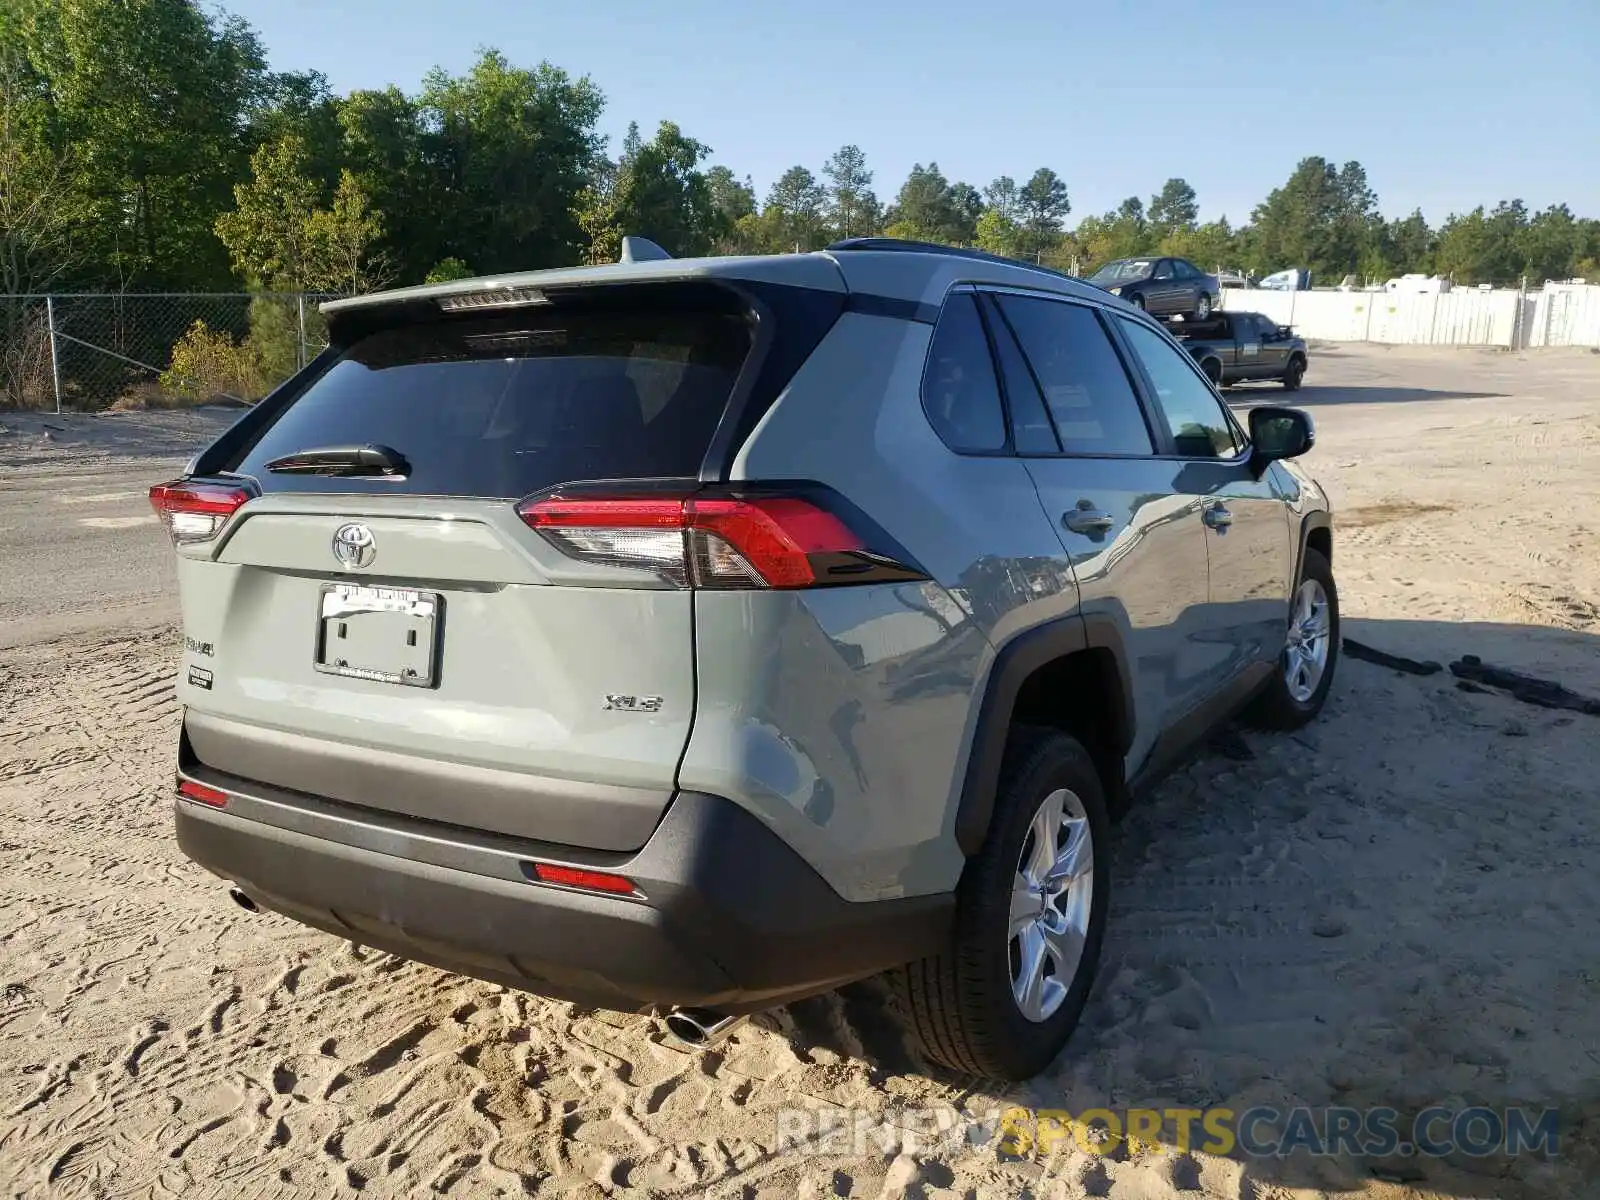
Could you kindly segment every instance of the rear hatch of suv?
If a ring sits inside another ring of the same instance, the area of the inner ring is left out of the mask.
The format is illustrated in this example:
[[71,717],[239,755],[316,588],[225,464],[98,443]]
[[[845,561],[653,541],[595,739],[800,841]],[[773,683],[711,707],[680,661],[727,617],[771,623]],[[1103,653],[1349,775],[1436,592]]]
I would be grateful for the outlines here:
[[[335,347],[198,462],[192,476],[151,494],[177,543],[186,650],[178,688],[186,709],[183,754],[203,769],[368,810],[521,838],[618,852],[642,846],[669,801],[695,708],[693,597],[682,572],[748,569],[745,558],[686,566],[690,500],[715,473],[716,451],[822,336],[843,299],[808,289],[770,287],[758,308],[749,289],[679,282],[504,294],[503,303],[432,301],[358,312],[335,326]],[[787,342],[772,330],[778,293],[809,293]],[[595,519],[592,498],[630,508],[626,520]]]

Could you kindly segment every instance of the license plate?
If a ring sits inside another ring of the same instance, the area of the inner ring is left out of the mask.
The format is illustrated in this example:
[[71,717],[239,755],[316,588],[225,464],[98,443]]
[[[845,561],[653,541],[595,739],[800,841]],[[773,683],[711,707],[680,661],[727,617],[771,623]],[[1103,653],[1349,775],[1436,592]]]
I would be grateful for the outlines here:
[[326,584],[321,591],[315,666],[321,672],[379,682],[433,688],[437,675],[439,619],[442,603],[440,595],[413,590],[344,584]]

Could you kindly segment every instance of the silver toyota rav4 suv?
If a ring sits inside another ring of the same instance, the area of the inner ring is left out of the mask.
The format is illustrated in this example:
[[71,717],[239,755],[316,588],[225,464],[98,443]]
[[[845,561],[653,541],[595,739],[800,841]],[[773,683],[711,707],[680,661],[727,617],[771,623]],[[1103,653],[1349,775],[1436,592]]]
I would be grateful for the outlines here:
[[887,971],[928,1059],[991,1077],[1029,1077],[1059,1054],[1084,1006],[1105,935],[1109,821],[1236,713],[1275,729],[1301,726],[1324,704],[1339,648],[1329,509],[1321,489],[1289,461],[1313,445],[1312,421],[1296,409],[1256,407],[1242,429],[1187,353],[1144,313],[1069,277],[972,252],[873,238],[806,255],[675,260],[632,238],[620,263],[391,291],[327,305],[331,347],[150,496],[175,542],[184,626],[176,820],[181,849],[230,884],[235,900],[399,956],[585,1005],[659,1013],[676,1029],[715,1032],[729,1020]]

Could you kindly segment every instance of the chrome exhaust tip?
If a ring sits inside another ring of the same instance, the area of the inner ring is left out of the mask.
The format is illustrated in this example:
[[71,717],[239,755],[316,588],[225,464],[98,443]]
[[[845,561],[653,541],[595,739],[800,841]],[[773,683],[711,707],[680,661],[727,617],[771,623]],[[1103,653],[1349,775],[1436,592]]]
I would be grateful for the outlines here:
[[236,884],[229,883],[228,888],[228,896],[234,903],[247,912],[254,914],[259,913],[260,909],[256,902],[251,898]]
[[663,1026],[671,1038],[686,1049],[700,1050],[716,1045],[746,1019],[742,1016],[727,1015],[714,1010],[699,1008],[675,1008],[662,1019]]

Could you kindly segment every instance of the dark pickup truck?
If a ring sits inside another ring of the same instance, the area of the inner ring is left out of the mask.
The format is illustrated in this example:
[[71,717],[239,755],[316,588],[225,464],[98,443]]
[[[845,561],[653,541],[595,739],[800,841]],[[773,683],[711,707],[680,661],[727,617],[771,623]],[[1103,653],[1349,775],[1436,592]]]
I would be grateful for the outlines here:
[[1298,390],[1308,365],[1307,344],[1288,327],[1279,325],[1260,313],[1218,312],[1205,321],[1188,321],[1181,327],[1169,327],[1214,383],[1226,388],[1241,382],[1260,380],[1278,380],[1288,390]]

